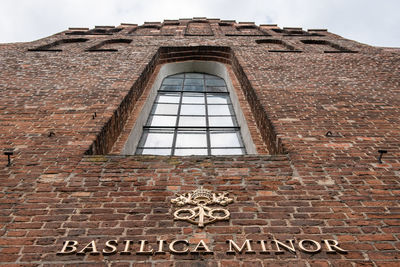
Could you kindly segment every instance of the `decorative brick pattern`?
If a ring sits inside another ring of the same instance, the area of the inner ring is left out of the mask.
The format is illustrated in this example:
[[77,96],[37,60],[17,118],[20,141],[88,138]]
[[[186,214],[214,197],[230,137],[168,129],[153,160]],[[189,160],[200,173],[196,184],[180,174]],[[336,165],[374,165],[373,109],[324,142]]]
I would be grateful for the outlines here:
[[130,39],[111,39],[109,40],[103,41],[100,43],[88,49],[87,51],[94,52],[115,52],[119,50],[123,49],[133,41]]
[[[226,36],[222,28],[242,25],[233,21],[198,18],[144,24],[159,25],[159,34],[153,36],[130,33],[137,25],[124,24],[117,27],[100,26],[93,29],[71,29],[34,42],[0,45],[0,150],[12,149],[11,166],[7,166],[7,156],[2,154],[0,164],[0,266],[320,266],[399,266],[400,232],[400,161],[399,50],[370,47],[321,30],[281,29],[273,25],[256,26],[271,36]],[[119,156],[114,151],[137,114],[146,89],[163,63],[197,59],[218,61],[227,65],[244,113],[253,118],[249,125],[259,151],[258,155],[206,157]],[[173,221],[173,213],[177,208],[169,203],[176,193],[188,192],[201,186],[214,191],[227,191],[235,201],[227,207],[231,214],[230,220],[216,222],[201,229],[185,221]],[[137,252],[141,238],[148,241],[147,248],[157,249],[157,240],[187,239],[192,245],[203,239],[213,250],[214,254],[192,253],[181,255],[166,254],[144,255],[132,254],[58,255],[65,240],[78,240],[80,249],[94,239],[101,252],[106,241],[115,239],[119,241],[118,250],[124,250],[122,240],[133,239],[131,250]],[[319,254],[283,252],[259,253],[261,239],[269,243],[274,238],[296,240],[311,239],[320,242],[324,239],[336,239],[348,254],[328,253],[324,247]],[[227,238],[239,243],[252,238],[256,253],[226,254]],[[255,42],[261,39],[278,39],[302,53],[274,53],[267,43]],[[189,23],[196,23],[193,32],[200,34],[212,31],[213,36],[186,35]],[[118,50],[113,52],[87,52],[92,47]],[[332,49],[358,52],[356,53],[323,53]],[[377,150],[387,150],[379,164]],[[62,41],[76,38],[88,41],[72,43]],[[111,40],[133,40],[118,44]],[[319,49],[327,44],[334,44],[327,49]]]
[[187,36],[213,36],[214,34],[208,21],[204,20],[196,20],[188,23],[187,26],[185,34]]
[[40,46],[36,48],[30,49],[27,50],[29,51],[33,51],[37,52],[41,51],[46,52],[59,52],[63,51],[62,48],[69,47],[66,49],[71,49],[71,46],[76,47],[80,44],[85,42],[89,40],[85,38],[71,38],[69,39],[63,39],[53,42],[49,44]]
[[281,40],[277,39],[258,39],[260,40],[256,40],[256,43],[267,47],[268,51],[291,51],[289,50],[295,51],[293,46],[291,46]]

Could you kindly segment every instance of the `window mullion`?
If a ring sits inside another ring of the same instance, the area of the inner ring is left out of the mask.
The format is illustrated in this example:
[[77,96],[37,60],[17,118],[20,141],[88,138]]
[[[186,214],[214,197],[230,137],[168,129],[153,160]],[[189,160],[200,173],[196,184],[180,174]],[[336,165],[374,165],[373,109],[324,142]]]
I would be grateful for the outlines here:
[[181,109],[182,105],[183,94],[183,90],[185,78],[185,75],[184,77],[181,88],[180,97],[178,107],[176,123],[174,130],[174,133],[172,146],[171,151],[171,155],[174,155],[175,153],[176,146],[177,134],[180,118]]
[[205,109],[206,115],[206,129],[207,147],[207,153],[210,157],[211,153],[211,149],[210,134],[209,122],[207,98],[207,94],[206,81],[205,82],[206,77],[205,76],[203,77],[204,89],[205,89],[204,96]]

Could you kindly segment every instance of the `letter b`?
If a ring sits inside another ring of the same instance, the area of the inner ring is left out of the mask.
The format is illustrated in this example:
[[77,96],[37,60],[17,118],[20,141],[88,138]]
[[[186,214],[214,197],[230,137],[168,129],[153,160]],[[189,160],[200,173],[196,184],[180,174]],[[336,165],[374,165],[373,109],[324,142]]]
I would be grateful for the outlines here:
[[62,255],[66,255],[75,253],[77,250],[77,248],[78,242],[74,240],[68,240],[64,242],[64,245],[60,252],[59,252],[56,254]]

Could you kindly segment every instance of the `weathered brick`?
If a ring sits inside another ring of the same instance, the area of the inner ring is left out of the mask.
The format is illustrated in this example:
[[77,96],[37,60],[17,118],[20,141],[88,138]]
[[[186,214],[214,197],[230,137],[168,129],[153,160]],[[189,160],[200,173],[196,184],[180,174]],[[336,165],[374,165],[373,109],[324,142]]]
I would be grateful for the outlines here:
[[[0,45],[0,149],[14,149],[11,166],[5,166],[7,159],[2,153],[3,165],[0,170],[0,266],[149,266],[394,266],[399,265],[400,211],[398,203],[400,191],[400,156],[398,87],[400,82],[399,49],[378,48],[358,43],[325,31],[310,31],[214,19],[196,18],[137,25],[122,25],[116,28],[99,27],[93,30],[69,30],[32,42]],[[179,157],[120,155],[157,78],[163,64],[181,62],[190,60],[220,61],[225,67],[258,154],[237,156],[197,156]],[[201,228],[186,221],[174,220],[174,212],[181,207],[171,204],[171,199],[201,186],[218,193],[226,190],[235,201],[223,208],[230,210],[229,220],[212,223]],[[160,255],[136,255],[140,239],[149,240],[153,249],[157,249],[156,240],[188,239],[192,244],[204,239],[214,250],[214,254]],[[132,255],[57,255],[65,240],[78,240],[80,249],[94,239],[101,251],[106,241],[117,239],[121,251],[125,239],[133,239]],[[296,252],[226,255],[227,239],[241,241],[253,238],[253,248],[260,250],[258,240],[295,239]],[[302,239],[335,239],[348,254],[328,254],[323,243],[321,253],[309,254],[299,251],[298,242]],[[387,150],[379,164],[379,149]]]

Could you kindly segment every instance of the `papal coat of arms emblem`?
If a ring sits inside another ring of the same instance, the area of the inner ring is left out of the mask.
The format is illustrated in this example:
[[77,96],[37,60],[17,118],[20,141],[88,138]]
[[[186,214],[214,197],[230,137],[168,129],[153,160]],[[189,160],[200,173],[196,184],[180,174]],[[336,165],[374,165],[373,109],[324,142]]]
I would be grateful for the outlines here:
[[199,188],[189,193],[181,194],[177,194],[177,197],[171,200],[171,204],[172,203],[179,207],[187,205],[191,205],[196,207],[190,208],[185,208],[179,209],[174,212],[174,220],[181,220],[189,222],[193,224],[197,224],[201,228],[208,224],[218,221],[229,220],[230,213],[227,209],[221,208],[215,208],[207,207],[207,205],[215,205],[226,206],[234,201],[233,199],[227,197],[228,193],[227,192],[219,193],[214,193],[211,191],[203,188]]

